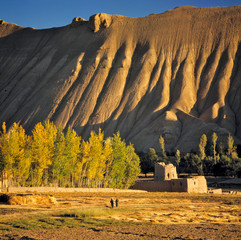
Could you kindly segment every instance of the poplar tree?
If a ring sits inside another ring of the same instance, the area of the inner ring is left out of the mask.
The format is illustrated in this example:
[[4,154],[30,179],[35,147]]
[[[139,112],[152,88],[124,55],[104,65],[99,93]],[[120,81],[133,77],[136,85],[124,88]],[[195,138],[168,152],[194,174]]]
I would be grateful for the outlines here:
[[229,134],[227,142],[227,155],[231,158],[236,158],[238,157],[236,151],[236,147],[234,145],[234,141],[233,137]]
[[0,171],[1,175],[5,175],[5,177],[9,179],[12,173],[12,168],[13,160],[10,155],[9,150],[8,139],[8,135],[6,129],[6,124],[7,123],[3,122],[2,127],[2,129],[0,137]]
[[111,157],[113,150],[112,152],[111,144],[105,141],[104,138],[104,133],[99,128],[98,136],[98,140],[99,144],[97,146],[97,150],[99,157],[97,170],[95,178],[96,178],[98,184],[102,184],[104,180],[104,177],[106,173],[107,169],[106,169],[107,164],[110,164],[111,159],[112,161],[112,155]]
[[141,170],[145,175],[146,178],[148,172],[154,171],[154,165],[158,160],[159,159],[154,148],[149,148],[148,152],[147,153],[142,155],[141,160]]
[[80,147],[80,156],[79,160],[77,164],[77,173],[79,177],[79,185],[83,186],[84,182],[87,178],[87,171],[89,164],[89,163],[91,160],[89,156],[90,156],[90,145],[88,141],[85,141],[83,140]]
[[176,166],[179,173],[179,167],[181,159],[180,151],[177,149],[175,156]]
[[99,129],[98,133],[92,132],[88,141],[82,141],[80,146],[80,138],[72,128],[68,128],[66,135],[64,135],[62,127],[56,128],[52,122],[47,121],[43,124],[37,123],[32,131],[32,136],[27,136],[24,129],[15,122],[7,134],[5,122],[2,126],[2,131],[0,135],[0,174],[7,176],[8,179],[12,179],[16,184],[25,185],[28,178],[28,184],[32,186],[38,186],[53,183],[57,186],[67,186],[67,184],[73,186],[82,185],[86,180],[87,186],[100,187],[129,188],[134,182],[140,172],[140,159],[135,153],[133,145],[126,145],[125,141],[120,139],[120,133],[114,134],[112,138],[108,138],[104,141],[104,133]]
[[87,170],[87,178],[93,183],[90,185],[95,186],[93,180],[103,179],[105,164],[105,159],[103,153],[103,148],[104,136],[100,128],[98,134],[97,134],[93,131],[92,130],[90,136],[89,141],[90,147],[89,160],[89,164]]
[[166,160],[167,156],[165,150],[165,141],[162,135],[161,137],[160,135],[159,142],[161,150],[161,156],[163,157],[164,161]]
[[56,139],[54,145],[54,153],[51,167],[50,168],[50,175],[51,181],[59,186],[63,186],[65,177],[66,177],[66,170],[67,172],[66,165],[67,165],[66,158],[64,154],[65,146],[65,138],[62,127],[60,125],[57,130]]
[[207,138],[205,134],[203,134],[200,139],[199,148],[199,156],[201,160],[205,160],[204,159],[206,156],[205,147],[206,149],[207,142]]
[[118,131],[117,133],[113,135],[112,141],[113,155],[113,160],[110,168],[110,172],[111,180],[110,187],[117,188],[122,188],[124,187],[123,180],[125,178],[126,166],[127,153],[126,148],[126,144],[125,142],[121,140],[120,134]]
[[212,137],[212,150],[213,154],[214,164],[216,164],[217,158],[216,153],[217,155],[216,149],[218,136],[217,135],[215,132],[213,132]]
[[67,171],[66,174],[67,175],[68,175],[71,181],[71,186],[73,187],[78,181],[77,167],[79,154],[80,152],[80,143],[81,137],[77,135],[77,133],[70,127],[69,126],[65,137],[65,145],[64,154],[66,163],[65,167]]
[[135,152],[135,150],[132,144],[130,144],[126,149],[127,153],[126,166],[125,173],[124,188],[128,188],[134,184],[136,180],[139,175],[141,170],[140,169],[140,160],[138,156]]
[[27,136],[25,134],[25,130],[20,126],[16,123],[14,123],[9,133],[8,142],[9,156],[10,154],[12,165],[12,174],[15,184],[24,184],[26,179],[28,178],[29,170],[31,162],[31,159],[28,153],[29,149],[28,148]]
[[95,179],[98,173],[96,173],[100,170],[100,175],[102,171],[102,169],[99,169],[100,163],[101,162],[103,161],[102,154],[103,156],[103,132],[102,134],[100,128],[99,130],[99,134],[97,134],[93,131],[91,132],[89,140],[90,148],[91,155],[90,156],[91,160],[88,171],[87,176],[90,180]]
[[149,148],[148,152],[147,153],[148,160],[149,160],[152,166],[154,166],[154,163],[158,161],[158,157],[154,148]]
[[106,160],[105,163],[104,177],[103,181],[103,185],[104,187],[108,187],[109,186],[110,176],[110,169],[113,159],[113,153],[112,142],[111,138],[107,138],[104,143],[104,153],[103,153]]
[[[52,123],[48,121],[43,125],[40,123],[36,124],[32,132],[33,137],[31,146],[32,148],[32,167],[33,169],[32,184],[38,186],[45,182],[45,185],[48,177],[47,172],[48,174],[48,168],[52,163],[52,159],[54,155],[54,144],[57,131],[57,130],[53,123]],[[45,171],[45,176],[44,174]]]

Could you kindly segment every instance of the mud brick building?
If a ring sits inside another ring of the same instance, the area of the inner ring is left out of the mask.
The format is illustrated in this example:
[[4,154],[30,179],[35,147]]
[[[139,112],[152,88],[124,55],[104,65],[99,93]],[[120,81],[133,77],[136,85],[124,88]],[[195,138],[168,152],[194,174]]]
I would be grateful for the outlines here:
[[176,167],[172,164],[166,164],[162,162],[160,163],[156,163],[155,166],[155,174],[154,181],[137,181],[135,185],[132,187],[135,189],[144,190],[152,192],[177,192],[200,193],[207,193],[208,189],[207,188],[207,184],[206,180],[204,176],[193,176],[185,178],[178,178],[176,170]]

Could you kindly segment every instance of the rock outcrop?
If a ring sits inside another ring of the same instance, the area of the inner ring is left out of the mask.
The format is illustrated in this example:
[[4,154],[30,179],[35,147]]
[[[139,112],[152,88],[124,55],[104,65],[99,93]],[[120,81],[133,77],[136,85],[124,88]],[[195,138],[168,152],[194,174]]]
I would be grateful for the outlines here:
[[[97,14],[91,17],[87,24],[80,24],[76,27],[66,27],[41,30],[29,29],[6,23],[0,25],[0,122],[6,121],[8,127],[14,122],[20,122],[29,132],[37,122],[49,119],[57,124],[62,124],[64,128],[71,126],[84,138],[88,137],[91,130],[101,127],[108,136],[119,130],[122,137],[133,143],[137,150],[148,150],[151,146],[159,150],[158,137],[164,135],[167,151],[174,151],[178,149],[184,152],[194,150],[198,147],[200,136],[204,133],[210,136],[214,130],[219,135],[219,139],[225,138],[229,133],[234,136],[236,144],[240,143],[241,135],[241,6],[226,8],[206,8],[184,7],[174,9],[161,14],[155,14],[141,18],[131,18],[117,15]],[[75,23],[80,22],[76,18]]]
[[89,25],[90,29],[94,31],[94,32],[98,32],[101,29],[108,28],[110,25],[112,21],[112,17],[110,15],[103,13],[99,13],[101,14],[96,14],[90,17],[89,21]]
[[83,24],[87,22],[84,18],[79,17],[75,17],[72,21],[71,26],[77,26],[81,24]]

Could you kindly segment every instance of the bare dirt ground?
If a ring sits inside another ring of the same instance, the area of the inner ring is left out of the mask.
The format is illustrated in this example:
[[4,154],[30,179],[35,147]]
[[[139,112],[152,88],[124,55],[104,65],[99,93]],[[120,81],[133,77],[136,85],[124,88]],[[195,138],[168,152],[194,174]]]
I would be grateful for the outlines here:
[[[92,215],[88,218],[97,220],[101,223],[84,225],[80,222],[78,226],[71,227],[67,225],[58,229],[42,229],[36,230],[14,229],[10,231],[0,231],[0,239],[56,239],[60,240],[69,239],[241,239],[241,197],[227,194],[218,195],[202,194],[172,193],[121,192],[119,193],[98,192],[58,193],[56,192],[51,194],[57,199],[57,205],[34,205],[30,206],[26,205],[0,205],[1,222],[15,220],[13,219],[34,218],[43,214],[50,216],[61,212],[76,211],[92,211]],[[111,210],[109,201],[111,197],[118,198],[120,206]],[[111,221],[116,224],[110,225]]]
[[188,225],[182,224],[155,225],[141,226],[122,226],[100,227],[87,227],[66,229],[36,230],[22,230],[15,232],[13,232],[0,236],[2,240],[19,239],[29,239],[33,240],[38,239],[55,239],[62,240],[69,239],[73,240],[86,239],[117,239],[115,240],[124,239],[185,239],[221,239],[225,240],[236,239],[241,239],[240,225],[226,224],[189,224]]

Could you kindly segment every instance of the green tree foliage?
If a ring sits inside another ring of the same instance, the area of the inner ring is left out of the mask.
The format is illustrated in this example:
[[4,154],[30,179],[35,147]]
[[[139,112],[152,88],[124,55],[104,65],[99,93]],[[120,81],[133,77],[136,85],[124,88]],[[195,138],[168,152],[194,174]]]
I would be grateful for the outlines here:
[[181,155],[179,150],[177,149],[175,156],[175,164],[177,168],[177,172],[179,172],[179,167],[181,159]]
[[113,155],[112,140],[111,138],[107,138],[104,143],[104,146],[103,153],[106,160],[105,168],[104,173],[104,181],[103,179],[104,185],[102,186],[106,187],[109,186],[110,178],[110,171],[113,160]]
[[162,135],[161,137],[160,135],[159,142],[161,150],[161,154],[162,160],[163,161],[165,162],[167,158],[167,156],[165,150],[165,141]]
[[105,159],[103,155],[104,140],[104,136],[100,129],[98,134],[92,131],[89,139],[90,149],[90,159],[91,159],[88,169],[87,173],[87,177],[89,180],[96,179],[101,179],[103,178],[105,162]]
[[111,165],[110,170],[111,181],[110,186],[114,188],[123,188],[124,186],[123,180],[125,177],[126,165],[127,153],[126,148],[126,144],[123,140],[122,142],[119,132],[116,135],[115,133],[112,140],[113,156],[113,160]]
[[235,148],[233,138],[229,135],[227,139],[227,144],[226,155],[225,152],[224,145],[222,141],[219,142],[219,151],[216,151],[217,142],[218,138],[214,132],[212,135],[211,155],[206,155],[205,148],[207,143],[207,139],[205,135],[201,136],[199,147],[199,155],[192,153],[188,153],[181,159],[180,166],[180,171],[182,172],[203,174],[207,175],[224,176],[233,176],[240,177],[241,173],[241,158],[239,158]]
[[228,156],[232,156],[232,153],[234,149],[234,141],[231,135],[229,134],[227,142],[227,154]]
[[45,183],[46,184],[47,179],[48,175],[47,174],[49,166],[52,164],[52,160],[54,155],[54,145],[57,132],[57,130],[53,123],[51,123],[48,121],[43,125],[40,123],[36,124],[32,132],[33,137],[32,138],[31,151],[32,149],[32,185],[40,186],[41,185]]
[[233,137],[229,134],[227,141],[227,155],[232,158],[237,158],[236,146],[235,148],[234,144],[234,140]]
[[206,149],[207,142],[207,138],[205,134],[203,134],[200,139],[199,148],[199,156],[201,160],[205,160],[204,159],[206,156],[205,147]]
[[30,148],[29,150],[28,139],[26,135],[25,136],[25,131],[22,127],[15,123],[14,123],[12,128],[9,133],[8,140],[8,145],[9,153],[12,159],[12,175],[13,179],[16,183],[17,184],[23,185],[28,177],[31,163]]
[[12,184],[25,186],[26,185],[36,186],[45,185],[63,186],[102,187],[128,188],[133,184],[140,172],[140,159],[135,153],[133,145],[127,145],[120,137],[119,132],[111,138],[104,139],[104,133],[99,129],[98,134],[92,131],[89,140],[81,142],[81,137],[77,135],[75,131],[69,127],[65,135],[61,126],[57,127],[51,122],[48,121],[43,124],[39,123],[35,125],[31,136],[27,136],[22,126],[15,123],[7,133],[6,124],[3,122],[0,138],[0,177],[4,174]]
[[50,178],[52,182],[55,186],[64,186],[65,182],[65,180],[68,171],[66,158],[65,153],[65,145],[66,147],[65,137],[63,131],[62,126],[59,126],[57,130],[56,139],[54,145],[55,143],[54,149],[54,153],[53,157],[52,164],[49,169],[50,177]]
[[213,171],[215,176],[228,176],[231,171],[231,163],[232,161],[230,157],[226,155],[222,155],[219,161],[215,166],[214,164],[214,169]]
[[97,134],[93,131],[91,131],[89,141],[83,141],[81,147],[81,160],[79,163],[78,171],[82,177],[81,178],[82,185],[84,179],[87,185],[87,186],[94,187],[99,187],[103,185],[105,174],[110,165],[112,149],[109,140],[105,141],[104,138],[104,133],[103,133],[100,128],[98,134]]
[[78,159],[80,151],[80,143],[81,137],[77,135],[77,133],[70,127],[69,127],[66,134],[65,139],[65,147],[64,151],[65,165],[65,169],[64,173],[71,181],[71,186],[75,186],[77,181],[78,181],[77,170]]
[[147,154],[143,153],[139,153],[140,161],[141,168],[141,172],[145,174],[145,177],[147,177],[147,173],[152,172],[153,172],[153,169],[151,169],[151,164],[147,156]]
[[26,179],[28,178],[30,165],[31,163],[29,144],[29,138],[25,135],[25,131],[22,127],[15,123],[9,132],[8,134],[6,130],[6,125],[7,124],[3,123],[2,128],[0,139],[0,175],[3,174],[11,181],[15,184],[20,185],[24,185]]
[[6,175],[8,177],[10,177],[12,172],[12,169],[13,161],[11,157],[9,146],[8,135],[6,130],[6,126],[5,121],[2,125],[2,129],[0,139],[0,169],[2,176],[3,174]]
[[155,165],[154,164],[156,161],[157,163],[159,159],[157,154],[154,148],[149,148],[148,153],[147,151],[147,156],[149,160],[151,163],[151,167]]
[[216,165],[217,159],[217,154],[216,149],[218,137],[216,133],[214,132],[213,131],[212,138],[212,150],[214,162]]
[[229,153],[232,155],[222,155],[219,160],[213,167],[213,172],[215,176],[229,176],[240,177],[241,169],[241,158],[238,158],[238,157],[234,147],[233,149],[233,153],[232,150],[230,153],[227,149],[227,153]]
[[90,145],[88,141],[82,141],[80,153],[80,157],[81,156],[78,163],[77,164],[77,173],[79,176],[79,183],[81,186],[83,185],[85,180],[87,180],[87,172],[89,165],[89,161],[91,161],[91,158],[89,157],[90,153]]
[[[65,135],[61,126],[57,128],[52,122],[47,121],[44,124],[38,123],[34,128],[31,136],[26,135],[24,129],[15,122],[8,133],[4,122],[0,136],[0,176],[5,175],[12,184],[25,186],[28,185],[36,186],[43,185],[66,186],[93,187],[103,187],[126,188],[130,187],[135,181],[140,172],[140,158],[136,155],[133,145],[128,145],[121,138],[119,133],[115,134],[111,138],[104,139],[104,133],[99,129],[98,133],[91,132],[89,140],[81,141],[81,137],[77,135],[73,129],[69,127]],[[226,152],[222,146],[222,154],[216,150],[218,139],[216,133],[212,133],[212,138],[211,155],[206,155],[206,151],[207,139],[206,135],[201,135],[199,147],[199,154],[189,153],[182,158],[179,150],[175,155],[175,160],[171,159],[180,170],[180,172],[191,172],[201,174],[209,174],[233,176],[241,176],[241,160],[237,154],[233,138],[229,135],[227,139]],[[141,155],[141,166],[144,173],[154,170],[154,163],[160,159],[153,148],[150,148],[148,153]],[[160,137],[159,141],[161,148],[161,159],[167,161],[167,156],[165,152],[165,147],[164,138]]]
[[148,172],[153,172],[154,170],[154,166],[157,161],[158,163],[159,158],[154,148],[149,148],[148,152],[146,153],[141,153],[139,154],[141,167],[141,172],[145,174],[145,177]]
[[140,173],[140,160],[138,156],[135,152],[134,146],[130,144],[126,149],[127,153],[126,164],[125,174],[124,183],[124,188],[128,188],[134,184],[136,180],[136,179]]
[[203,168],[201,159],[199,155],[191,153],[187,153],[184,157],[180,163],[180,170],[181,172],[194,173],[198,173],[199,175],[203,175]]
[[109,179],[108,186],[115,188],[126,188],[130,187],[138,176],[140,172],[140,160],[138,156],[134,151],[134,149],[132,145],[126,145],[125,141],[121,140],[121,138],[119,132],[118,133],[113,135],[112,142],[112,147],[113,151],[112,156],[112,161],[110,165],[109,170],[107,173],[110,178]]
[[213,156],[207,156],[203,161],[203,171],[205,174],[206,175],[211,175],[213,174],[213,170],[215,165],[216,164],[214,159]]

